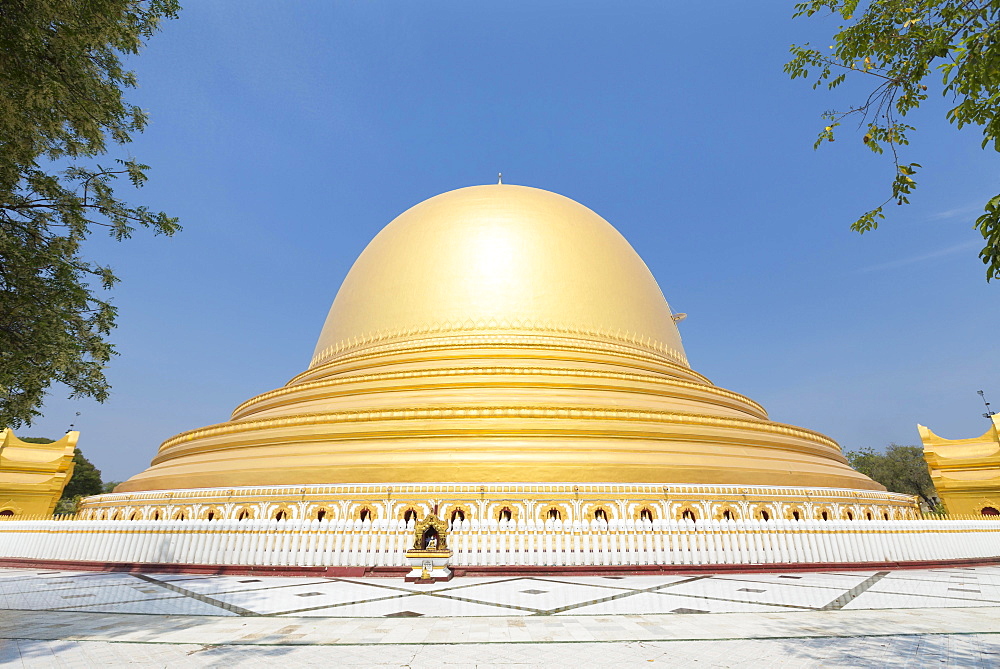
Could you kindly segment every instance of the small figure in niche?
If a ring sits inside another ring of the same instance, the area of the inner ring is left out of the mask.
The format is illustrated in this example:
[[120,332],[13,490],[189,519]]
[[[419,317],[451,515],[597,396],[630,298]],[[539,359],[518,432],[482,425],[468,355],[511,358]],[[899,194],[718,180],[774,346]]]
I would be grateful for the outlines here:
[[[440,519],[434,514],[430,514],[423,519],[415,522],[412,549],[416,550],[429,550],[444,551],[448,550],[447,536],[449,527],[447,522]],[[431,541],[432,536],[434,540],[431,548]]]

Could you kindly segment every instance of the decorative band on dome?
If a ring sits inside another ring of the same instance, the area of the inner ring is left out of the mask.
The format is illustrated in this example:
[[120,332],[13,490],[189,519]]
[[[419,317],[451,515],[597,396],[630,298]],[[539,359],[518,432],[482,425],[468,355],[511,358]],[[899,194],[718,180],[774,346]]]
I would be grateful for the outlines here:
[[439,377],[478,376],[491,375],[549,375],[576,378],[621,380],[703,392],[737,401],[756,409],[764,419],[768,415],[763,406],[748,397],[708,383],[698,383],[648,374],[641,374],[558,367],[532,367],[528,368],[495,365],[470,367],[445,367],[428,370],[416,370],[363,374],[289,385],[260,394],[240,404],[233,410],[230,420],[237,420],[244,417],[252,407],[282,396],[292,396],[318,389],[328,389],[347,385],[377,381],[424,379]]
[[620,330],[600,330],[528,320],[491,319],[474,321],[470,320],[462,322],[449,322],[392,331],[381,331],[341,341],[316,353],[311,360],[310,370],[335,357],[379,344],[440,334],[481,333],[516,333],[520,331],[565,335],[586,339],[610,341],[646,350],[666,358],[675,363],[688,367],[689,363],[684,353],[650,337],[639,337],[633,333]]
[[893,502],[906,507],[913,507],[913,497],[906,494],[874,490],[828,487],[799,487],[787,485],[721,484],[586,482],[567,483],[549,482],[436,482],[414,483],[388,481],[371,483],[330,484],[312,484],[208,487],[107,493],[82,499],[82,508],[94,508],[110,503],[177,500],[211,498],[227,501],[239,496],[261,499],[273,498],[282,500],[305,495],[357,495],[390,497],[401,495],[418,495],[424,497],[432,494],[489,495],[534,495],[545,493],[574,497],[589,494],[602,495],[631,494],[635,496],[674,498],[687,495],[700,496],[716,495],[765,496],[774,499],[818,499],[835,496],[856,500]]
[[163,442],[153,464],[164,461],[163,452],[175,445],[217,435],[251,432],[267,429],[359,422],[440,419],[487,418],[551,419],[562,420],[605,420],[683,425],[716,426],[745,429],[758,432],[787,435],[817,443],[840,452],[837,442],[823,434],[808,429],[761,419],[748,419],[679,412],[607,407],[498,405],[490,406],[442,406],[435,407],[399,407],[388,409],[349,410],[296,414],[223,423],[181,433]]

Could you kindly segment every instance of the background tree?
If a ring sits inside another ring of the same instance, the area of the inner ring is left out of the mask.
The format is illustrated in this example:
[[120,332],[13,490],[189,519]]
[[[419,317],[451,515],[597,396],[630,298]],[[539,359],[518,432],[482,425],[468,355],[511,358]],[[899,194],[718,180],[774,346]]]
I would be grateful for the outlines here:
[[919,496],[930,509],[935,509],[938,502],[936,491],[928,471],[921,447],[890,444],[884,453],[879,453],[870,448],[844,453],[851,467],[885,486],[889,491]]
[[[847,23],[834,36],[830,50],[815,50],[807,44],[790,48],[795,57],[784,66],[792,78],[815,78],[813,88],[825,83],[830,90],[840,86],[848,76],[869,78],[874,86],[867,97],[844,111],[830,111],[823,115],[828,123],[818,136],[815,146],[834,140],[837,127],[847,120],[856,121],[863,129],[862,142],[877,155],[889,150],[894,165],[890,196],[882,204],[861,215],[851,226],[860,233],[876,228],[884,216],[883,208],[887,203],[907,204],[916,184],[913,177],[921,165],[901,160],[900,151],[914,127],[904,122],[905,117],[927,99],[929,87],[940,77],[942,94],[951,98],[954,104],[946,114],[948,121],[960,128],[970,124],[982,128],[982,147],[1000,151],[1000,0],[872,0],[863,4],[856,0],[811,0],[796,4],[796,17],[825,13],[839,14]],[[979,256],[987,267],[987,280],[1000,277],[1000,194],[989,199],[975,225],[986,242]]]
[[[62,514],[75,513],[79,500],[84,497],[110,491],[106,490],[101,478],[101,471],[94,466],[82,453],[77,447],[74,451],[74,471],[57,503],[54,514]],[[52,439],[36,437],[22,437],[21,441],[32,443],[53,443]],[[117,486],[117,481],[112,483]]]
[[111,269],[83,258],[80,245],[95,227],[104,227],[117,241],[129,237],[139,225],[169,236],[179,229],[176,219],[142,206],[131,206],[115,196],[115,181],[124,176],[135,188],[143,185],[148,167],[126,156],[102,165],[92,162],[113,144],[124,145],[146,125],[146,113],[124,100],[123,89],[137,85],[133,72],[125,70],[120,58],[137,53],[165,18],[174,18],[179,8],[176,0],[3,0],[0,4],[0,426],[16,427],[32,421],[53,381],[67,385],[71,396],[106,400],[109,388],[103,369],[115,351],[107,338],[115,323],[115,308],[95,291],[110,288],[117,280]]
[[61,499],[72,499],[76,497],[85,497],[104,493],[101,471],[94,466],[82,453],[80,449],[76,447],[73,459],[75,465],[72,477],[64,489]]

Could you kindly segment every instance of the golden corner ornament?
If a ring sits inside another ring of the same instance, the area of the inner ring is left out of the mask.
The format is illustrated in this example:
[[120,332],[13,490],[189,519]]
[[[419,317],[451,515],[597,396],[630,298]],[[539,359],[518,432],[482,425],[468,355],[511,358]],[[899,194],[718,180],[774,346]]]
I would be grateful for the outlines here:
[[954,515],[1000,516],[1000,415],[988,414],[991,424],[990,428],[980,437],[952,440],[942,438],[923,425],[918,427],[932,481],[948,513]]
[[720,388],[689,365],[677,326],[684,315],[673,313],[644,261],[612,225],[583,205],[561,195],[529,187],[501,184],[463,188],[433,197],[405,211],[378,233],[358,258],[337,293],[308,368],[281,387],[242,402],[227,421],[181,433],[163,442],[150,467],[106,494],[83,500],[84,519],[307,518],[326,520],[388,520],[441,518],[448,522],[638,520],[687,518],[902,519],[918,517],[914,497],[885,492],[884,487],[850,468],[835,441],[813,430],[771,421],[762,405],[736,392]]
[[0,519],[48,516],[52,514],[60,497],[74,470],[74,454],[79,435],[77,431],[69,431],[59,440],[49,443],[26,442],[17,438],[12,429],[0,429]]

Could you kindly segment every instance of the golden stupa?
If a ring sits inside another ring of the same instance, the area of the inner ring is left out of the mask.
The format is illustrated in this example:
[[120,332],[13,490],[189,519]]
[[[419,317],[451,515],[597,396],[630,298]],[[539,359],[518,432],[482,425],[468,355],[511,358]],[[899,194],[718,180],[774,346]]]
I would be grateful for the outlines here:
[[765,410],[751,399],[716,386],[689,366],[676,324],[684,315],[673,314],[650,271],[625,239],[604,219],[575,201],[544,190],[512,185],[466,187],[434,197],[405,211],[378,234],[355,262],[334,300],[308,369],[280,388],[243,402],[226,422],[178,434],[163,443],[150,468],[120,485],[113,494],[92,498],[85,503],[92,517],[157,517],[397,515],[411,510],[422,516],[438,505],[472,516],[542,514],[581,518],[600,510],[607,515],[680,515],[853,517],[857,514],[901,517],[913,512],[912,499],[884,492],[883,487],[849,467],[834,440],[811,430],[769,421]]

